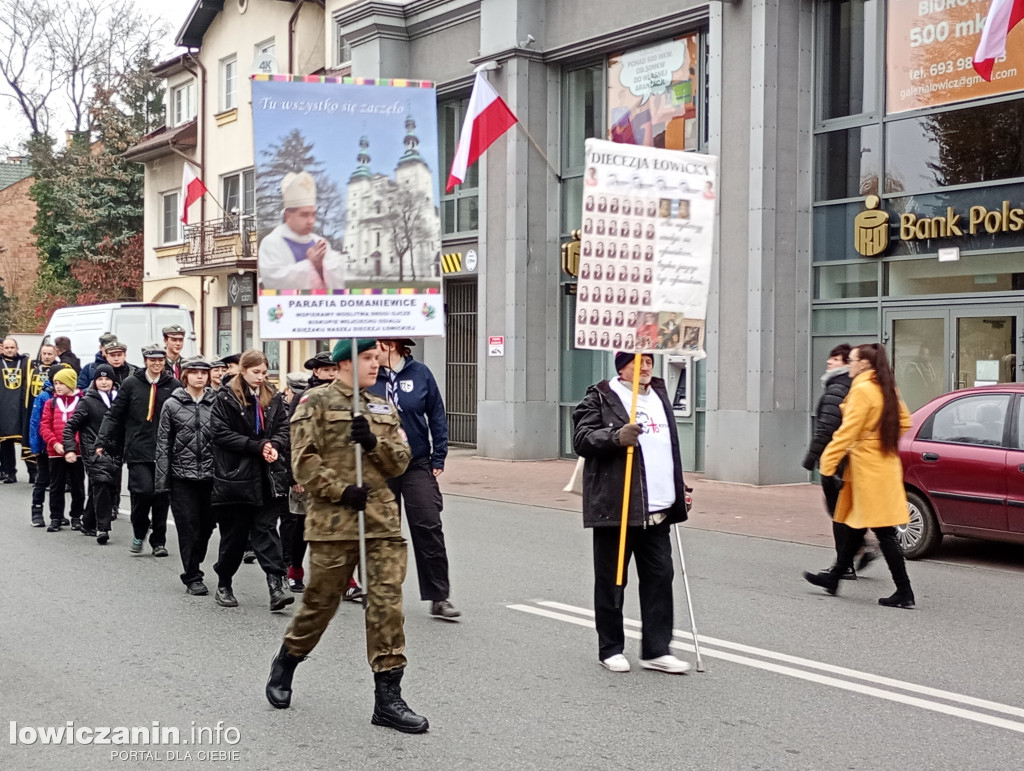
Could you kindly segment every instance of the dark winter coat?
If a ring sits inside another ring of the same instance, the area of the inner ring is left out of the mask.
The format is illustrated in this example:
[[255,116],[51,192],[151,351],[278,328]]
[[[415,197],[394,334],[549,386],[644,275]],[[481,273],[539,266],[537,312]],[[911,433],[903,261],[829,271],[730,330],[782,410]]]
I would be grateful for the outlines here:
[[[281,498],[288,494],[290,479],[288,408],[281,394],[275,394],[265,410],[262,432],[255,429],[255,407],[252,401],[243,407],[228,384],[217,391],[212,413],[214,453],[214,481],[212,502],[216,505],[248,505],[260,507],[264,505],[264,489],[274,498]],[[263,447],[269,440],[278,452],[278,460],[268,465],[262,457]]]
[[152,418],[148,419],[151,385],[147,379],[145,368],[133,373],[121,387],[118,397],[104,419],[97,442],[97,446],[123,457],[124,463],[146,462],[153,463],[156,459],[156,440],[158,423],[161,409],[174,390],[182,385],[165,370],[161,373],[157,383],[155,407]]
[[81,370],[82,366],[79,358],[70,350],[59,354],[57,358],[60,361],[70,365],[74,370],[77,375]]
[[[618,430],[629,422],[629,416],[619,397],[612,390],[607,379],[589,388],[583,400],[573,411],[573,444],[575,452],[585,459],[583,474],[583,509],[584,527],[620,525],[625,479],[627,449],[616,442]],[[673,476],[676,500],[667,512],[666,521],[676,523],[686,521],[685,489],[678,436],[671,405],[662,378],[653,377],[650,386],[663,404],[668,421],[673,458]],[[638,446],[634,447],[628,520],[629,526],[641,526],[646,522],[648,513],[645,469],[642,449]]]
[[840,407],[849,392],[852,380],[847,367],[827,372],[825,378],[826,382],[825,391],[819,400],[815,413],[816,419],[812,439],[802,464],[805,469],[812,470],[820,458],[822,453],[831,440],[833,435],[842,423],[842,413]]
[[160,416],[157,438],[155,490],[160,493],[169,490],[171,478],[196,481],[212,480],[214,475],[212,412],[216,399],[216,391],[207,387],[197,403],[183,387],[175,390],[164,406]]
[[96,442],[104,418],[108,412],[108,408],[99,392],[95,388],[91,388],[83,394],[82,400],[69,420],[64,430],[63,442],[65,446],[71,446],[75,433],[79,436],[82,454],[88,468],[95,457]]

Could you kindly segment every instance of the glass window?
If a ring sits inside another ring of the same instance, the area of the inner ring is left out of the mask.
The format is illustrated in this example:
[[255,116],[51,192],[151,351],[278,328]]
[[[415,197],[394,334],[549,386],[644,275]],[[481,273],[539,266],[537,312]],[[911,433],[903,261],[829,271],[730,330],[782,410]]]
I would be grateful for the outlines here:
[[887,177],[891,180],[893,191],[907,192],[1020,177],[1024,176],[1024,99],[932,114],[886,123]]
[[161,244],[168,244],[178,243],[182,240],[181,217],[178,206],[179,192],[176,191],[162,195]]
[[[813,262],[821,262],[863,259],[854,248],[854,219],[864,208],[862,201],[813,207]],[[889,209],[889,202],[884,202],[883,207]],[[893,253],[891,244],[889,254]]]
[[255,185],[254,170],[249,170],[242,173],[242,210],[245,215],[252,215],[255,211]]
[[955,399],[937,410],[918,435],[918,439],[960,444],[994,446],[998,447],[1003,445],[1004,425],[1010,398],[1009,394],[985,394]]
[[824,300],[875,297],[878,295],[878,264],[874,261],[814,267],[814,299]]
[[195,86],[194,82],[190,82],[172,89],[172,127],[176,127],[188,122],[195,117]]
[[879,183],[881,156],[880,149],[880,130],[877,124],[863,127],[818,134],[815,138],[815,200],[825,200],[863,196],[879,193]]
[[341,34],[341,28],[338,24],[338,35],[336,43],[336,58],[337,66],[345,65],[350,63],[352,58],[352,50],[350,42]]
[[874,0],[829,0],[821,4],[821,21],[819,54],[819,119],[826,120],[875,111],[877,98],[875,84],[880,51],[877,30],[878,3]]
[[[441,209],[443,233],[447,235],[459,233],[469,233],[477,231],[479,227],[478,205],[479,197],[479,161],[468,167],[465,182],[455,187],[451,193],[443,192]],[[446,101],[439,105],[439,145],[441,153],[441,168],[446,180],[447,173],[451,168],[468,105],[468,98]]]
[[229,110],[237,107],[237,99],[238,71],[237,56],[233,55],[221,62],[221,110]]
[[242,306],[240,309],[242,321],[241,328],[241,335],[242,351],[254,348],[253,310],[253,306]]
[[217,356],[220,357],[227,356],[232,354],[232,307],[220,307],[216,309],[216,318]]
[[698,34],[694,33],[625,52],[608,59],[607,126],[608,138],[616,142],[680,150],[697,150],[697,103],[701,71]]
[[278,377],[280,373],[280,341],[276,340],[267,340],[262,342],[263,351],[268,360],[268,374],[273,377]]
[[987,254],[971,255],[955,262],[939,262],[934,258],[891,261],[886,263],[887,277],[885,294],[890,297],[932,295],[1015,292],[1024,289],[1024,266],[1019,253],[1005,254]]
[[240,203],[241,192],[240,189],[240,176],[236,174],[230,176],[224,177],[222,181],[222,200],[225,213],[230,214],[241,210]]
[[821,308],[812,311],[812,333],[816,335],[829,334],[873,334],[877,328],[878,318],[876,308]]
[[603,65],[595,65],[567,72],[565,76],[565,87],[563,163],[564,171],[577,170],[582,175],[585,159],[584,139],[603,135],[603,122],[601,118],[601,92],[603,88]]
[[255,51],[256,55],[275,55],[275,42],[274,38],[271,38],[255,45]]

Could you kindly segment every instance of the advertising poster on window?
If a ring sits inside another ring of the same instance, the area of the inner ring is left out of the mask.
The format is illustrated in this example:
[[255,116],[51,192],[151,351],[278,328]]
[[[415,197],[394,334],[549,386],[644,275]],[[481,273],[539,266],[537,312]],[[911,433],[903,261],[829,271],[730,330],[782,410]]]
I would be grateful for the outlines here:
[[698,38],[695,33],[650,46],[631,50],[609,58],[607,95],[609,139],[616,142],[679,150],[694,150],[697,146],[697,138]]
[[440,260],[439,184],[435,90],[430,83],[416,81],[256,75],[251,79],[256,169],[257,255],[261,338],[268,339],[442,336],[444,331]]
[[1024,88],[1024,29],[1011,30],[1007,43],[1007,57],[993,66],[991,83],[985,81],[973,70],[973,57],[978,46],[991,0],[890,0],[887,4],[887,112],[893,113],[1013,92]]
[[694,355],[703,351],[706,310],[713,249],[717,160],[715,156],[619,144],[599,139],[587,139],[575,331],[576,348]]

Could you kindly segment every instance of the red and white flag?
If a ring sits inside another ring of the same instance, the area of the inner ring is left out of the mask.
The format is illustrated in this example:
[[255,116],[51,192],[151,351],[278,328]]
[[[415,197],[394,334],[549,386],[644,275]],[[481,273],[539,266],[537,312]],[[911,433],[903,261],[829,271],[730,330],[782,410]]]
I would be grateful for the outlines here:
[[992,0],[973,62],[974,69],[986,81],[991,81],[992,70],[996,59],[1005,56],[1008,33],[1024,18],[1024,0]]
[[493,142],[518,121],[516,117],[486,79],[481,72],[477,72],[475,81],[446,188],[446,192],[450,193],[456,185],[464,182],[468,169],[487,149]]
[[182,186],[180,196],[180,219],[183,224],[189,224],[188,213],[190,206],[201,198],[208,191],[202,180],[197,177],[193,171],[191,164],[186,162],[183,166],[183,173]]

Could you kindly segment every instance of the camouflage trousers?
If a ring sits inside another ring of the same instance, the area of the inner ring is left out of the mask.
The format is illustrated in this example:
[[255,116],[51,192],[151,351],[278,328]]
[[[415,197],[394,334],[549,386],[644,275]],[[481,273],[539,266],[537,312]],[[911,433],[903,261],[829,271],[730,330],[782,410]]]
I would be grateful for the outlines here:
[[[404,537],[378,539],[367,539],[367,608],[365,614],[367,657],[372,670],[379,672],[406,666],[402,588],[407,568],[407,549]],[[314,649],[335,614],[359,559],[359,541],[311,541],[309,578],[300,606],[285,635],[284,642],[289,652],[303,658]]]

